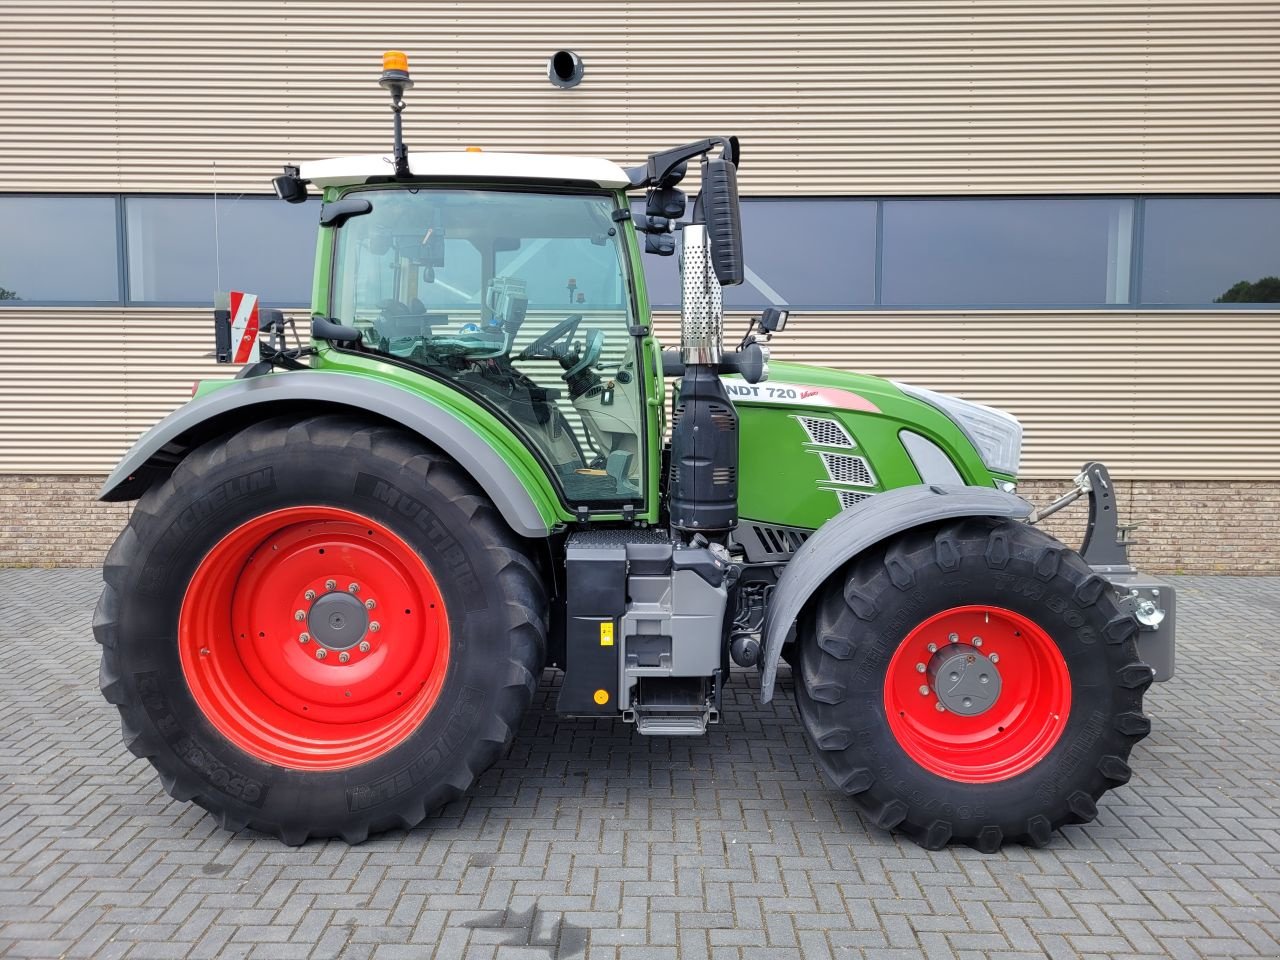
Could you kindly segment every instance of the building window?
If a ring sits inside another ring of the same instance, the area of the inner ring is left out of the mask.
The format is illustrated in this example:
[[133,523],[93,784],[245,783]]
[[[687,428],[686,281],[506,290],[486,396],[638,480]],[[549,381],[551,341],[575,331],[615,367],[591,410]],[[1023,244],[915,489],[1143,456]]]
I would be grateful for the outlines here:
[[[726,308],[748,312],[780,304],[799,310],[1165,307],[1245,307],[1280,303],[1280,195],[1256,197],[835,198],[743,199],[745,283],[723,290]],[[212,305],[216,294],[234,289],[257,293],[266,304],[295,307],[310,304],[319,198],[295,206],[264,196],[108,196],[0,195],[0,305]],[[540,241],[500,254],[500,266],[531,264],[537,279],[529,292],[538,304],[575,303],[606,294],[569,288],[580,264],[591,265],[601,248],[584,242],[571,250]],[[650,304],[657,309],[679,308],[677,259],[643,256]],[[437,284],[449,285],[452,269],[467,267],[466,243],[452,243],[448,269],[436,268]],[[643,200],[636,199],[632,211],[643,212]]]
[[[822,198],[774,200],[742,200],[743,242],[746,278],[742,285],[724,288],[724,304],[731,309],[759,309],[776,304],[802,309],[834,309],[872,306],[875,300],[876,201]],[[656,307],[671,308],[680,306],[676,257],[644,256],[650,303]],[[643,214],[643,202],[633,205],[633,211]]]
[[875,303],[876,203],[833,198],[743,202],[743,239],[747,279],[742,285],[725,289],[725,305],[735,309],[791,304],[804,308],[828,309],[845,306],[871,305]]
[[1044,199],[987,199],[893,200],[884,202],[882,253],[882,304],[892,306],[997,306],[1042,305],[1083,306],[1128,303],[1134,200],[1106,198],[1048,198]]
[[1143,239],[1140,300],[1143,304],[1280,303],[1280,198],[1153,198],[1146,201],[1143,218]]
[[218,292],[234,289],[257,293],[262,302],[292,305],[309,303],[317,230],[318,200],[288,206],[274,198],[255,196],[200,198],[150,196],[125,198],[128,293],[129,302],[210,305]]
[[0,196],[0,221],[6,228],[0,232],[0,301],[12,305],[31,301],[51,303],[119,303],[120,291],[116,199],[109,197],[62,197]]

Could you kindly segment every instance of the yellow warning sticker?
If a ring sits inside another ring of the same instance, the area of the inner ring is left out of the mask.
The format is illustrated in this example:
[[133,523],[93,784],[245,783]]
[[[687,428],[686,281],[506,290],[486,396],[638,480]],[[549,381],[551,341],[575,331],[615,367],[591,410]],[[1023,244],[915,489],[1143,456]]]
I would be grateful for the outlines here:
[[614,645],[614,625],[612,621],[600,622],[600,645],[603,647],[610,647]]

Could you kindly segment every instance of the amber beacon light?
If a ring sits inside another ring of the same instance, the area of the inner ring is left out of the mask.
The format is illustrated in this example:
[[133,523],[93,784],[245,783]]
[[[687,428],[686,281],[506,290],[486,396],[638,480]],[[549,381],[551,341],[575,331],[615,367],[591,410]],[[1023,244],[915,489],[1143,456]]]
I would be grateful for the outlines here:
[[402,90],[413,87],[413,82],[409,74],[408,59],[406,54],[401,51],[386,51],[383,55],[383,73],[380,83],[385,88],[391,89],[395,86],[399,86]]
[[392,102],[394,145],[394,165],[396,179],[407,179],[410,175],[407,146],[403,143],[401,114],[404,108],[403,93],[414,85],[408,70],[408,60],[406,54],[400,51],[388,51],[383,54],[383,70],[379,84],[390,93]]

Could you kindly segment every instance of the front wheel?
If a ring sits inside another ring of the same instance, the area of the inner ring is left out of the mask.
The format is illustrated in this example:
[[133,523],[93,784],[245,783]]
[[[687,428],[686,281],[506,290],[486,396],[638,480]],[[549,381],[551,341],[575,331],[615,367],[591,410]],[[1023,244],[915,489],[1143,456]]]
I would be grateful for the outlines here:
[[1033,527],[1008,521],[968,519],[954,524],[909,531],[861,556],[825,587],[798,632],[797,695],[801,715],[825,774],[883,828],[896,829],[931,850],[956,840],[990,853],[1007,841],[1044,845],[1060,825],[1093,820],[1101,794],[1129,779],[1129,751],[1150,729],[1140,708],[1152,672],[1136,657],[1136,622],[1118,608],[1110,588],[1075,552]]
[[490,501],[454,463],[401,430],[337,416],[263,422],[196,450],[141,500],[107,559],[94,631],[102,645],[101,691],[120,711],[126,745],[153,764],[171,795],[209,808],[229,829],[248,825],[295,844],[317,835],[360,841],[371,832],[417,824],[431,810],[460,795],[504,750],[535,688],[544,659],[547,601],[537,569]]

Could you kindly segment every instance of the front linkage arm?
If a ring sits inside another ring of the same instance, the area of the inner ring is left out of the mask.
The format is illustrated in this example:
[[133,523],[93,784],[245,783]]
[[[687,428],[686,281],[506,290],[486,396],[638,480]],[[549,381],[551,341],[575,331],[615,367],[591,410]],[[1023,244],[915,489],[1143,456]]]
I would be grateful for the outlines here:
[[1108,469],[1100,462],[1088,462],[1074,479],[1072,488],[1048,505],[1034,510],[1027,518],[1027,522],[1034,524],[1066,507],[1084,495],[1090,495],[1088,523],[1080,553],[1092,567],[1108,570],[1115,568],[1117,572],[1133,571],[1126,551],[1134,542],[1128,535],[1137,525],[1120,525],[1113,487]]
[[1130,611],[1140,624],[1139,649],[1141,658],[1152,667],[1156,681],[1172,678],[1174,667],[1175,592],[1172,585],[1139,572],[1128,556],[1128,548],[1136,542],[1128,536],[1138,525],[1121,525],[1112,481],[1105,464],[1088,461],[1074,481],[1073,488],[1045,507],[1037,509],[1028,516],[1027,523],[1035,523],[1060,510],[1084,495],[1089,496],[1089,515],[1080,554],[1094,571],[1111,583],[1121,598],[1122,606]]

